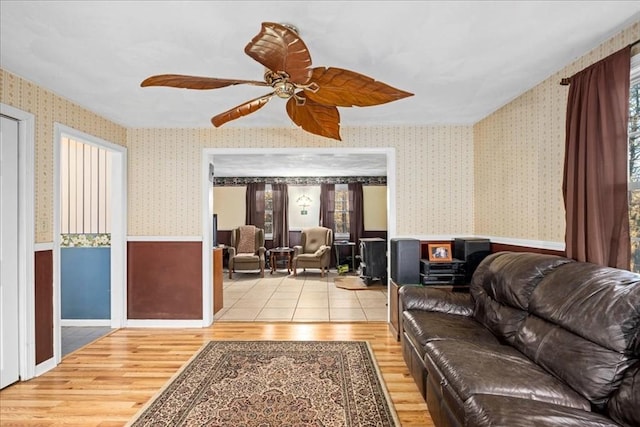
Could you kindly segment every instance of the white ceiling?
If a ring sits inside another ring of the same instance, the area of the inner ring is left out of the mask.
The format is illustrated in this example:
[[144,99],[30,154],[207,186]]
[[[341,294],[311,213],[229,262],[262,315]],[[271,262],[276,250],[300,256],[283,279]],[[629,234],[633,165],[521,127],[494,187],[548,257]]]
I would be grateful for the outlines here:
[[[416,95],[408,98],[376,107],[340,109],[342,126],[392,125],[473,124],[559,70],[640,18],[640,1],[190,1],[0,1],[0,67],[45,87],[125,127],[209,128],[211,116],[268,92],[263,87],[237,86],[209,91],[200,91],[138,86],[149,75],[168,73],[261,80],[264,68],[244,53],[244,46],[259,32],[261,22],[269,21],[294,24],[310,50],[314,66],[334,66],[356,71]],[[225,127],[292,127],[282,100],[275,98],[260,111],[226,124]]]

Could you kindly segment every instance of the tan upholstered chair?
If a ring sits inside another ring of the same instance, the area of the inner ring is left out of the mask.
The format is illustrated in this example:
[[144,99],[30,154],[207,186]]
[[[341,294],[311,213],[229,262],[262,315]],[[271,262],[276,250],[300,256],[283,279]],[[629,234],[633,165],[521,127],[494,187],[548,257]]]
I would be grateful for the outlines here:
[[261,277],[264,277],[265,257],[266,250],[264,246],[265,241],[264,230],[251,225],[247,226],[242,226],[231,231],[231,245],[228,249],[229,257],[228,266],[230,279],[232,278],[233,272],[253,270],[259,270]]
[[314,227],[305,229],[301,232],[301,245],[294,246],[293,263],[294,276],[297,276],[297,268],[319,268],[321,271],[321,277],[324,277],[325,268],[328,274],[331,255],[331,249],[333,242],[333,230],[323,227]]

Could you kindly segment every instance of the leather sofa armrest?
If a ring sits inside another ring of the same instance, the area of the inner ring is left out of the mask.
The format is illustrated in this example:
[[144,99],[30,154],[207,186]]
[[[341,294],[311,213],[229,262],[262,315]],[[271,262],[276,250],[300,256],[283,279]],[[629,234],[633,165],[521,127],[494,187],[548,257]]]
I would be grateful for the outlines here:
[[258,250],[258,255],[260,259],[264,259],[266,251],[266,248],[264,247],[259,247]]
[[294,252],[293,256],[295,257],[302,253],[302,246],[296,245],[298,246],[294,246]]
[[227,247],[229,258],[233,258],[236,254],[236,248],[232,246]]
[[470,294],[450,291],[445,289],[433,288],[426,286],[402,286],[399,291],[401,303],[403,310],[414,310],[429,311],[460,315],[469,317],[473,316],[474,310],[474,305]]

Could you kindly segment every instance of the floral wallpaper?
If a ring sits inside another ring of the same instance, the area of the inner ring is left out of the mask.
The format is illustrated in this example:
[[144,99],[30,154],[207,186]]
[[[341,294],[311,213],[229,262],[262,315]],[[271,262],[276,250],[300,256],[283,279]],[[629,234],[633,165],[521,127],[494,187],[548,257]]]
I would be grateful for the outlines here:
[[61,234],[61,247],[111,247],[111,235],[107,233],[102,233],[100,234]]
[[201,236],[201,173],[203,149],[210,148],[391,148],[395,151],[396,197],[391,206],[395,211],[398,235],[455,234],[473,234],[473,195],[474,191],[473,166],[473,126],[391,126],[342,128],[342,142],[320,137],[295,129],[255,128],[157,129],[131,129],[127,132],[129,195],[129,234],[133,236]]
[[364,185],[377,185],[386,186],[387,182],[386,176],[349,176],[345,177],[215,177],[213,182],[214,186],[243,186],[249,183],[258,182],[262,182],[270,184],[279,183],[285,183],[291,185],[319,185],[323,183],[334,184],[344,184],[360,182]]
[[36,243],[43,243],[52,242],[54,233],[53,227],[54,149],[54,122],[59,123],[122,146],[126,145],[126,128],[101,117],[94,113],[31,82],[0,68],[0,102],[30,113],[34,114],[35,118],[35,235]]
[[475,210],[474,225],[475,234],[564,244],[565,224],[565,213],[562,192],[566,108],[568,87],[559,85],[562,78],[570,76],[616,51],[640,39],[640,23],[636,23],[605,42],[478,123],[474,127]]

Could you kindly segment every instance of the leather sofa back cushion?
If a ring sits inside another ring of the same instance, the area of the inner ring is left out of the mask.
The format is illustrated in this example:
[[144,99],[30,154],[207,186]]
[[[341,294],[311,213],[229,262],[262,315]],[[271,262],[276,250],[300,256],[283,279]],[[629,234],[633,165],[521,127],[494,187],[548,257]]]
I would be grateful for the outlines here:
[[574,261],[565,258],[551,255],[523,253],[500,252],[491,255],[484,259],[476,270],[473,276],[470,291],[475,303],[474,317],[501,339],[512,344],[516,332],[526,317],[530,298],[533,291],[548,272],[560,266]]
[[640,426],[640,361],[626,371],[620,386],[612,396],[608,403],[608,413],[614,420],[625,426],[631,427],[634,426]]
[[640,276],[631,272],[585,263],[573,263],[548,274],[532,295],[529,311],[533,314],[611,350],[640,355]]
[[515,341],[514,346],[537,364],[558,378],[562,380],[587,399],[596,407],[603,411],[609,395],[615,388],[623,373],[632,363],[627,356],[608,349],[534,316],[529,316],[518,333]]
[[606,405],[608,397],[618,385],[625,371],[638,358],[638,344],[640,329],[640,276],[628,272],[586,263],[570,263],[550,272],[533,292],[529,308],[530,315],[526,320],[517,335],[514,345],[527,356],[564,381],[591,401],[593,405],[601,409]]

